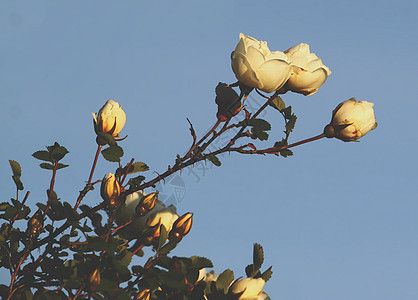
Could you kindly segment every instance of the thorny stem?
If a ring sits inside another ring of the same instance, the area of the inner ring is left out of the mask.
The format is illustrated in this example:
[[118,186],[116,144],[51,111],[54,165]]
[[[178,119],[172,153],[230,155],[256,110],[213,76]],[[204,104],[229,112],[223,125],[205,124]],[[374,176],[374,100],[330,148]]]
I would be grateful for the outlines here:
[[11,283],[9,289],[9,295],[7,299],[10,300],[13,294],[16,290],[15,288],[13,291],[13,286],[17,276],[17,274],[20,269],[20,267],[25,259],[29,253],[29,248],[30,247],[26,248],[25,252],[16,268],[16,269],[11,279]]
[[[221,122],[219,120],[200,141],[193,146],[189,150],[182,160],[177,160],[173,167],[169,167],[168,170],[149,181],[142,184],[134,189],[123,192],[120,196],[125,196],[139,190],[142,190],[146,188],[155,186],[155,184],[180,170],[181,170],[200,161],[207,159],[208,155],[215,155],[227,152],[237,152],[245,154],[272,154],[277,153],[281,150],[287,149],[322,138],[323,134],[288,145],[287,146],[273,147],[262,150],[244,150],[249,144],[238,147],[231,147],[235,144],[236,140],[243,136],[243,133],[247,126],[242,124],[240,129],[227,145],[213,152],[206,154],[202,154],[211,143],[224,132],[231,128],[236,127],[232,125],[227,126],[229,119],[219,132],[215,131]],[[276,92],[270,98],[256,91],[262,96],[268,99],[254,114],[248,117],[248,119],[255,119],[273,100],[280,93]],[[199,151],[193,154],[192,151],[200,144],[209,137],[213,132],[213,136],[208,141],[199,148]]]
[[87,192],[91,189],[91,185],[90,187],[91,182],[95,169],[98,159],[102,146],[103,145],[98,145],[94,160],[89,177],[88,181],[85,187],[80,193],[75,206],[74,207],[75,211],[77,209],[80,203],[84,197]]

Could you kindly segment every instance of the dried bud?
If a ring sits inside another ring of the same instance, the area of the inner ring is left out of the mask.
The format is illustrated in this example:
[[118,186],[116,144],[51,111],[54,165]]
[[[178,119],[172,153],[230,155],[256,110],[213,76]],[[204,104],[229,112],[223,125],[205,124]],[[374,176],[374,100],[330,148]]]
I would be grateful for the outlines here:
[[138,215],[139,216],[143,216],[145,215],[154,208],[158,201],[158,192],[154,192],[154,193],[149,194],[141,199],[139,203],[136,207],[136,212]]
[[143,290],[136,295],[135,300],[149,300],[151,296],[151,292],[150,289],[145,289]]
[[101,187],[101,195],[102,197],[105,201],[109,208],[113,208],[117,207],[119,203],[118,198],[120,194],[120,187],[119,183],[116,179],[115,175],[111,173],[110,173],[102,180]]
[[89,292],[93,293],[96,291],[100,284],[101,280],[101,276],[99,270],[100,269],[95,269],[91,274],[89,278],[87,288]]
[[178,242],[186,235],[190,232],[193,220],[193,214],[191,213],[186,213],[180,217],[174,222],[173,227],[169,234],[169,240],[174,242]]

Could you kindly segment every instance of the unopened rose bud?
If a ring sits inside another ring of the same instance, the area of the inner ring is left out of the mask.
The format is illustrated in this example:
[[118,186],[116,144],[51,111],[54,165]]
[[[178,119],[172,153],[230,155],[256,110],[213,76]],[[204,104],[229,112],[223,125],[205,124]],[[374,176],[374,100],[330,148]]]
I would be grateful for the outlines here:
[[124,126],[126,121],[126,115],[119,104],[115,101],[109,99],[104,106],[100,109],[97,115],[93,113],[94,124],[94,128],[96,133],[103,132],[111,135],[115,138],[118,138],[120,133]]
[[154,193],[149,194],[141,199],[139,203],[136,207],[136,212],[138,216],[143,216],[145,215],[155,207],[158,201],[158,192],[154,192]]
[[329,68],[322,64],[322,60],[318,58],[315,54],[310,52],[310,48],[308,44],[302,43],[283,52],[288,56],[289,60],[292,64],[292,74],[284,86],[284,90],[288,90],[308,96],[315,94],[331,74]]
[[136,295],[135,300],[149,300],[151,295],[151,293],[150,289],[145,289],[143,290]]
[[374,115],[373,103],[365,101],[358,101],[354,98],[352,98],[339,104],[333,111],[331,123],[324,128],[324,135],[329,138],[335,137],[346,142],[355,141],[362,137],[370,131],[377,127],[376,119]]
[[98,288],[100,284],[101,280],[101,276],[99,270],[100,269],[95,269],[91,274],[88,280],[87,290],[92,293],[94,293]]
[[102,197],[105,201],[109,208],[115,208],[117,207],[119,203],[118,198],[120,194],[120,187],[119,183],[116,179],[115,175],[111,173],[110,173],[102,180],[101,187],[101,195]]
[[240,41],[231,55],[231,63],[233,71],[239,81],[249,87],[256,88],[268,93],[274,92],[282,87],[290,77],[292,68],[287,56],[283,52],[277,51],[271,52],[267,46],[267,42],[259,41],[249,36],[240,33]]
[[215,90],[216,94],[215,102],[218,106],[217,118],[221,121],[226,121],[240,112],[242,108],[240,98],[236,92],[230,87],[229,87],[224,83],[219,83]]
[[234,282],[229,289],[230,292],[235,295],[239,295],[238,300],[253,299],[257,299],[259,295],[261,295],[265,283],[264,279],[260,278],[256,278],[248,277],[250,278],[245,278]]
[[40,214],[36,213],[33,217],[29,219],[28,224],[28,226],[26,232],[29,237],[32,238],[40,234],[41,229],[42,231],[43,226],[42,217]]
[[173,227],[169,234],[169,239],[174,242],[178,242],[186,235],[190,232],[192,226],[193,218],[193,214],[191,213],[187,213],[180,217],[174,222]]

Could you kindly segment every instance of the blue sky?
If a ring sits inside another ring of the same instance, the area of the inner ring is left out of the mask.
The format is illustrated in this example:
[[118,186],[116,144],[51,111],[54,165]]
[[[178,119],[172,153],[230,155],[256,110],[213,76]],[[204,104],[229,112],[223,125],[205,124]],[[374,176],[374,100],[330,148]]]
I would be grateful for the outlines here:
[[[272,264],[274,275],[264,288],[273,299],[313,300],[340,299],[418,299],[418,225],[416,113],[418,109],[415,92],[418,65],[417,4],[411,1],[264,1],[21,1],[0,1],[0,93],[3,146],[1,150],[0,175],[2,202],[15,195],[7,159],[19,160],[23,168],[22,181],[30,192],[29,204],[46,201],[45,194],[51,173],[40,169],[30,154],[56,141],[70,149],[65,161],[71,166],[58,174],[56,185],[58,196],[72,203],[87,178],[96,147],[91,112],[96,112],[110,98],[122,104],[128,119],[122,133],[129,137],[121,144],[125,149],[124,163],[132,157],[148,164],[153,171],[161,172],[190,146],[191,139],[186,118],[191,120],[198,134],[203,135],[215,121],[214,89],[219,81],[230,83],[236,81],[230,66],[230,54],[236,46],[240,32],[268,42],[271,50],[284,50],[302,42],[307,42],[333,73],[318,93],[310,97],[287,93],[283,98],[299,117],[291,141],[297,141],[320,133],[331,117],[331,112],[337,104],[352,97],[373,102],[379,127],[357,143],[346,143],[336,140],[321,140],[294,149],[294,156],[290,158],[243,156],[232,154],[221,157],[222,168],[199,165],[180,174],[176,181],[161,187],[167,195],[186,193],[177,206],[179,213],[194,212],[194,224],[191,232],[173,254],[184,256],[199,255],[211,258],[218,273],[229,267],[239,276],[243,276],[245,266],[251,262],[253,242],[263,244],[266,258],[265,269]],[[264,116],[273,126],[272,139],[281,139],[282,121],[276,112],[268,109]],[[97,179],[116,167],[102,159],[96,172]],[[99,193],[93,192],[84,201],[93,205],[100,201]],[[261,98],[254,95],[248,100],[261,104]]]

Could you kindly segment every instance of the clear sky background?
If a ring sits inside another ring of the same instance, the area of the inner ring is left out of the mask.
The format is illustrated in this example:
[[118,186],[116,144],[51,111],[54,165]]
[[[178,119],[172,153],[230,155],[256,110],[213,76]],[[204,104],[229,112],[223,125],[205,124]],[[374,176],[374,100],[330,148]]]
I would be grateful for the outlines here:
[[[191,140],[186,117],[192,121],[198,134],[202,135],[214,124],[216,111],[214,88],[219,81],[231,83],[236,80],[230,66],[230,53],[235,49],[240,32],[268,42],[270,49],[283,51],[305,41],[333,73],[318,93],[310,97],[287,93],[283,98],[299,117],[291,142],[319,134],[330,120],[331,112],[337,104],[352,97],[373,102],[379,127],[356,144],[326,139],[295,148],[293,157],[227,155],[220,158],[223,164],[220,168],[199,164],[160,187],[161,193],[177,201],[179,214],[190,211],[194,213],[194,224],[191,232],[173,253],[180,256],[202,255],[212,259],[217,273],[231,267],[237,277],[245,275],[244,267],[251,262],[253,242],[264,246],[266,260],[264,270],[272,264],[274,275],[265,287],[272,299],[313,300],[392,299],[418,299],[418,279],[417,110],[416,90],[418,65],[417,4],[413,1],[227,1],[1,1],[0,6],[0,118],[2,122],[0,160],[1,201],[6,201],[15,195],[8,159],[19,160],[23,169],[22,179],[26,189],[32,191],[28,203],[44,202],[51,172],[40,169],[31,154],[56,141],[67,147],[70,153],[64,160],[71,166],[59,172],[56,184],[57,193],[64,200],[73,203],[88,177],[96,147],[91,112],[97,112],[108,99],[119,101],[127,115],[127,124],[121,133],[129,136],[121,145],[125,148],[124,164],[133,157],[150,165],[149,178],[154,177],[153,171],[161,172],[190,146]],[[281,138],[282,120],[278,113],[269,108],[264,116],[273,126],[271,143]],[[116,166],[101,158],[95,178],[100,180],[106,172],[113,172]],[[85,197],[85,203],[93,205],[101,201],[97,190]],[[262,103],[262,99],[254,94],[248,101]]]

